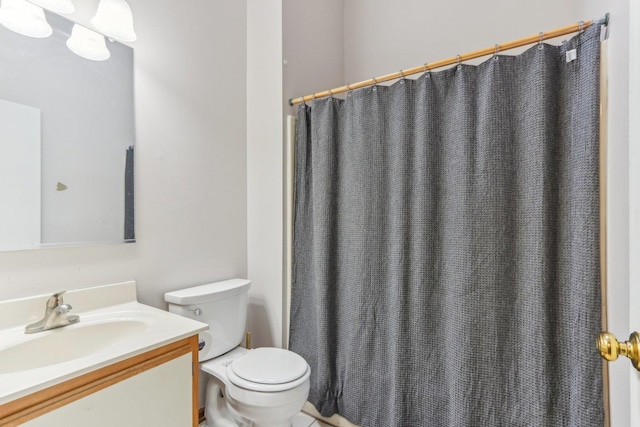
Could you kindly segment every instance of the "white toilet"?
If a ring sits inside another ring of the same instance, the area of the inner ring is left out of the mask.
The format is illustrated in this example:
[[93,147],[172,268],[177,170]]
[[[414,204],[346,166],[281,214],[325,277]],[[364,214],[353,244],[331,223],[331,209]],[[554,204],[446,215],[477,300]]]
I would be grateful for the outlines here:
[[309,366],[301,356],[287,350],[266,347],[250,350],[237,346],[242,342],[245,333],[247,309],[247,296],[251,281],[243,279],[233,279],[166,293],[165,299],[171,312],[209,324],[209,330],[199,334],[200,344],[199,358],[201,370],[206,373],[205,412],[207,427],[233,427],[246,425],[256,427],[291,427],[293,417],[300,411],[308,396],[310,371]]

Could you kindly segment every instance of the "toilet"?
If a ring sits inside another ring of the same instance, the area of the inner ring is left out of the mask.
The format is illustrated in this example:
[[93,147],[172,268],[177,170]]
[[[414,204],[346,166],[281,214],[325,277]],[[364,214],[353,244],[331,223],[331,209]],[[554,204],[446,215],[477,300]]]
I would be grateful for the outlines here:
[[306,402],[309,392],[310,367],[302,357],[288,350],[266,347],[249,350],[238,346],[245,336],[248,294],[251,281],[243,279],[233,279],[165,293],[165,299],[171,312],[209,324],[209,330],[199,334],[199,358],[201,373],[201,380],[205,385],[204,402],[207,427],[232,427],[241,426],[264,427],[291,427],[292,420]]

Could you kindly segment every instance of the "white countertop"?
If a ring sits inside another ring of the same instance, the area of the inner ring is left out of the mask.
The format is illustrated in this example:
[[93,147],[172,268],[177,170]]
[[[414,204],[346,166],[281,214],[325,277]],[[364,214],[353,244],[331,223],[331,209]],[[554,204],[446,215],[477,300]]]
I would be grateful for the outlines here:
[[[24,328],[27,324],[40,319],[44,313],[45,302],[49,295],[0,302],[0,364],[5,351],[20,355],[15,346],[22,346],[34,354],[41,342],[43,354],[38,355],[39,360],[46,358],[47,344],[54,342],[56,346],[67,345],[80,356],[64,362],[33,368],[12,367],[6,360],[0,368],[0,405],[98,369],[194,335],[209,328],[206,324],[138,303],[135,294],[135,281],[70,291],[64,294],[64,302],[73,305],[73,310],[69,313],[80,315],[80,321],[76,324],[33,334],[24,334]],[[109,331],[109,336],[100,337],[101,331]],[[122,336],[118,336],[118,327],[122,328]],[[22,344],[34,340],[42,340],[34,343]],[[126,326],[136,326],[129,330]],[[23,356],[28,359],[29,354]]]

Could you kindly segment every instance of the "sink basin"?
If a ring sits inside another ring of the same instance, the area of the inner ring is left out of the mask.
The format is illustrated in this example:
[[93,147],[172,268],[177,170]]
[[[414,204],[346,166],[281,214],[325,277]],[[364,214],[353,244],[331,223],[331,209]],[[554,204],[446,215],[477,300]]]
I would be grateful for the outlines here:
[[106,321],[82,324],[82,318],[80,323],[73,325],[38,333],[28,340],[0,350],[0,374],[4,374],[40,368],[47,366],[63,363],[90,355],[111,346],[143,334],[149,329],[149,325],[144,321],[128,319],[113,319]]

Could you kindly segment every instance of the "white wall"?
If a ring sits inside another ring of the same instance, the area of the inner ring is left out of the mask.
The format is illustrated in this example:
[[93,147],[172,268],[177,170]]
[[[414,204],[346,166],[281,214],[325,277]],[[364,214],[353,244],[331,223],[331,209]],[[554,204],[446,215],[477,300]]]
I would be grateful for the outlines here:
[[[636,119],[640,116],[640,5],[636,2],[630,2],[629,6],[630,38],[630,63],[629,72],[630,78],[629,91],[630,103],[629,107],[630,133],[629,137],[630,205],[630,247],[629,260],[640,260],[640,121]],[[630,262],[629,294],[629,331],[640,331],[640,311],[638,307],[640,303],[640,264],[636,262]],[[635,427],[640,427],[640,372],[631,369],[631,380],[629,397],[631,405],[630,426]]]
[[[136,140],[136,243],[95,247],[0,252],[0,300],[132,279],[137,280],[140,301],[163,308],[165,291],[227,278],[246,276],[246,91],[246,3],[238,0],[193,0],[187,3],[164,0],[130,0],[139,39],[130,45],[135,49]],[[97,0],[74,0],[78,12],[72,17],[86,24],[95,11]]]
[[548,0],[534,1],[492,0],[477,1],[471,0],[441,1],[407,0],[400,2],[393,2],[386,0],[346,0],[345,5],[345,74],[348,84],[391,73],[476,50],[557,28],[589,18],[580,15],[581,0]]
[[252,282],[249,296],[248,329],[253,335],[253,346],[282,346],[283,286],[282,257],[283,223],[283,156],[282,57],[282,0],[248,0],[247,5],[247,185],[248,275]]

